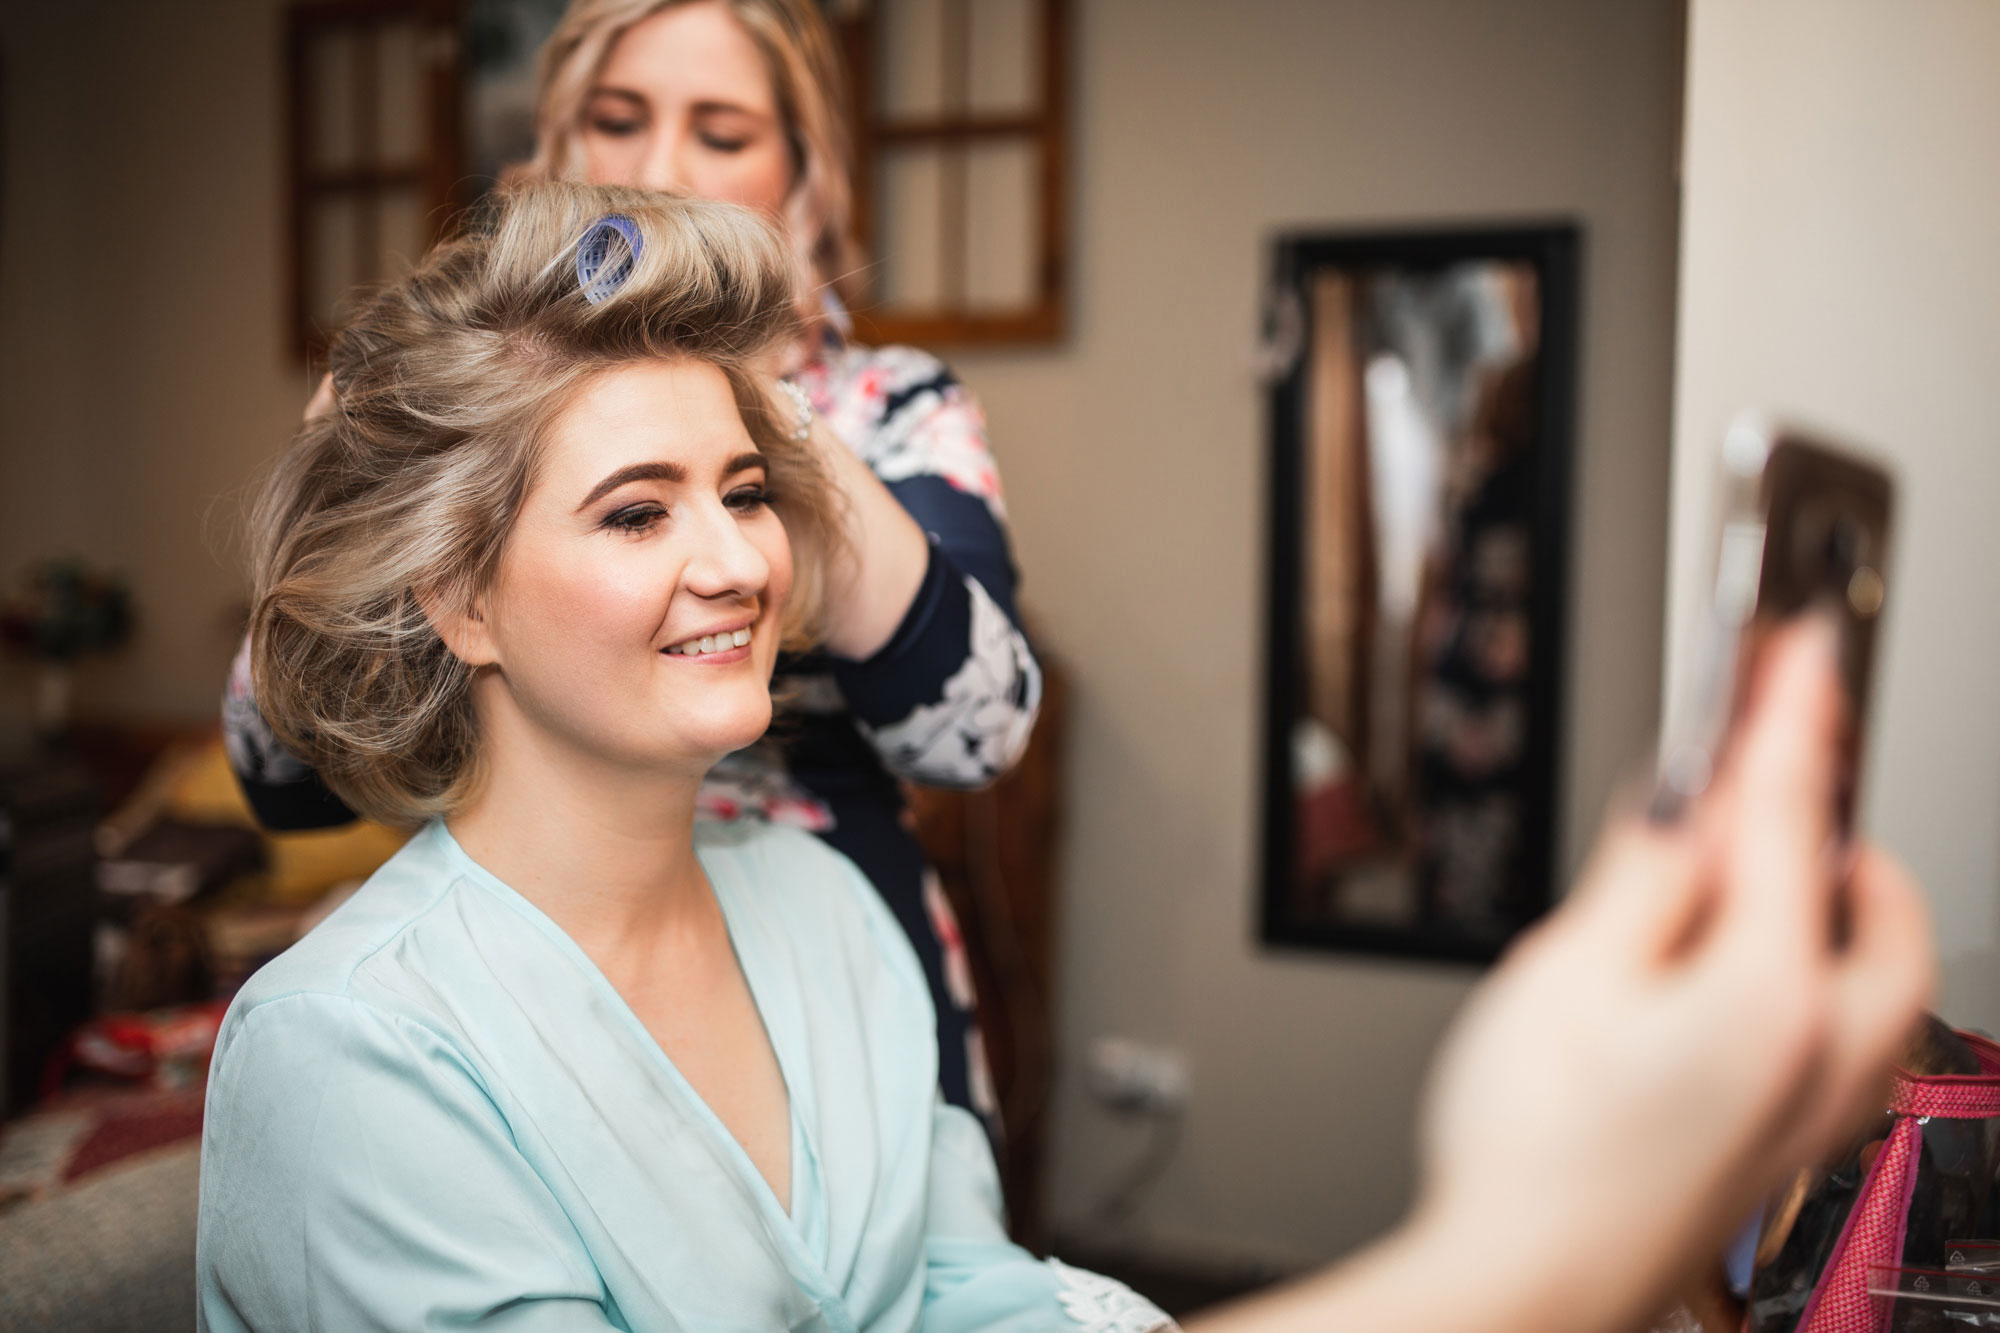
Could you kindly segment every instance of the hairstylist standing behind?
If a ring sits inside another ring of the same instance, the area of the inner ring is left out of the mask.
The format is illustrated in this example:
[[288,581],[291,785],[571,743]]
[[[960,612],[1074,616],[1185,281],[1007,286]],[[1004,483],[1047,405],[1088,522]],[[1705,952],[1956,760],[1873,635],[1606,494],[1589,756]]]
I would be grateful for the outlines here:
[[[574,0],[541,55],[536,151],[525,175],[635,186],[746,205],[780,222],[795,256],[807,335],[782,368],[813,401],[813,442],[847,509],[855,561],[834,578],[825,651],[787,666],[794,717],[780,737],[728,758],[702,787],[705,814],[768,819],[806,827],[859,864],[916,947],[936,1003],[942,1088],[948,1101],[990,1114],[963,967],[948,968],[949,910],[905,821],[898,777],[938,786],[977,787],[1006,771],[1022,753],[1040,701],[1041,673],[1019,623],[999,486],[979,406],[939,360],[908,347],[865,348],[847,342],[840,298],[862,269],[851,231],[851,192],[840,74],[832,36],[814,0]],[[224,707],[232,760],[261,819],[278,828],[325,827],[354,817],[306,767],[278,748],[251,697],[246,659],[239,658]],[[313,411],[334,401],[325,385]]]

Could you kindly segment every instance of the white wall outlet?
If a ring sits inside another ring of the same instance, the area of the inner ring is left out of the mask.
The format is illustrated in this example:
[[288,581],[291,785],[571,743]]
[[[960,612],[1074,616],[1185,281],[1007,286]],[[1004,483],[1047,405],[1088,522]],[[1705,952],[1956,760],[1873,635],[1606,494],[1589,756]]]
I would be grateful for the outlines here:
[[1092,1042],[1088,1054],[1088,1086],[1094,1099],[1115,1110],[1149,1114],[1174,1114],[1185,1108],[1192,1087],[1185,1057],[1176,1049],[1120,1037],[1101,1037]]

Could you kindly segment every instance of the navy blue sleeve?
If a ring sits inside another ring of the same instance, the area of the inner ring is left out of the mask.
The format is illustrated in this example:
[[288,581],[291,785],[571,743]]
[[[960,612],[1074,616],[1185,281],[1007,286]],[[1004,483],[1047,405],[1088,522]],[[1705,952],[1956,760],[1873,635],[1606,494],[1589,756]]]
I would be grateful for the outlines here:
[[1005,530],[985,500],[960,490],[938,475],[920,475],[886,483],[887,487],[958,571],[976,581],[1013,624],[1020,625],[1014,597],[1018,579]]
[[231,668],[222,706],[223,740],[233,772],[255,816],[264,827],[278,833],[337,827],[353,822],[358,816],[327,787],[312,768],[285,749],[260,711],[253,693],[249,661],[249,646],[247,637]]
[[247,801],[260,824],[271,832],[294,832],[339,827],[356,821],[358,816],[311,771],[301,780],[285,783],[264,782],[237,769],[236,777]]
[[929,536],[931,551],[921,587],[890,641],[866,662],[831,661],[832,673],[862,730],[892,773],[910,780],[937,786],[974,787],[988,783],[1019,761],[1038,711],[1042,686],[1041,669],[1020,624],[1016,596],[1017,575],[1005,526],[998,474],[986,438],[986,420],[976,400],[941,361],[913,348],[851,349],[823,372],[822,401],[834,426]]

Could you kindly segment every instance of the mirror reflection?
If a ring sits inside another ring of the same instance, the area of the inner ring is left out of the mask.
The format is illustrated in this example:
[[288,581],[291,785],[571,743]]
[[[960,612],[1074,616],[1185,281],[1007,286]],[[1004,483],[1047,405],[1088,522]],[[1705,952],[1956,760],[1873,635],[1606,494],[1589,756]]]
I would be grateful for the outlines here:
[[1545,905],[1546,789],[1536,761],[1547,752],[1553,720],[1538,703],[1538,671],[1553,669],[1556,643],[1541,644],[1536,592],[1559,553],[1559,514],[1544,514],[1544,481],[1563,452],[1543,411],[1544,278],[1536,256],[1465,254],[1430,264],[1360,256],[1304,263],[1296,289],[1308,335],[1285,387],[1293,430],[1277,443],[1295,469],[1295,541],[1281,537],[1280,565],[1291,561],[1289,704],[1282,721],[1288,791],[1280,909],[1291,924],[1454,939],[1471,948],[1503,941]]

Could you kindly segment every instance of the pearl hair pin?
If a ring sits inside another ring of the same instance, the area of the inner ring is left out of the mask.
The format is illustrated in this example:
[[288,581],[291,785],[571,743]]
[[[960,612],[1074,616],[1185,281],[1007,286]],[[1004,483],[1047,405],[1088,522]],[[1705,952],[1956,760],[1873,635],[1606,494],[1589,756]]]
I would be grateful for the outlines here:
[[795,404],[798,414],[797,422],[789,437],[794,442],[803,442],[808,439],[814,411],[810,398],[797,384],[787,379],[780,379],[778,383]]

